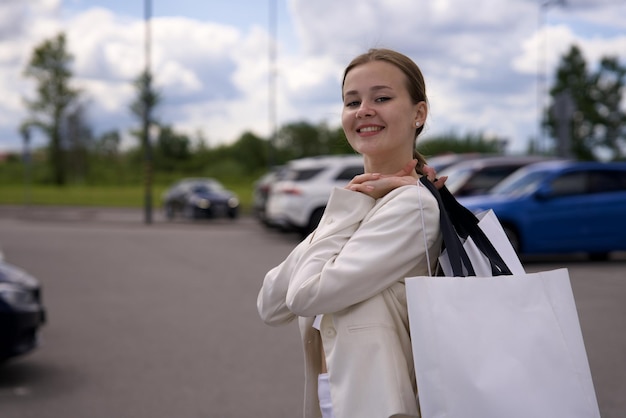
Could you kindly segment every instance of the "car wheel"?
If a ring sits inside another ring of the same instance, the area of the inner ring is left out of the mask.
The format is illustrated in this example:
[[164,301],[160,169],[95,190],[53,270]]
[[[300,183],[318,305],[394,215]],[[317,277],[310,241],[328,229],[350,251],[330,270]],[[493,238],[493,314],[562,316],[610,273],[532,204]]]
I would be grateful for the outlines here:
[[228,211],[228,217],[231,219],[237,219],[239,214],[237,209],[232,209]]
[[609,258],[609,253],[607,252],[595,252],[589,254],[589,259],[592,261],[607,261]]
[[185,218],[194,220],[196,217],[195,207],[191,205],[185,205],[184,212]]
[[521,246],[520,239],[518,234],[512,227],[505,225],[503,225],[503,229],[513,248],[517,254],[520,254]]
[[166,204],[165,207],[165,215],[168,220],[173,220],[175,215],[175,213],[173,205],[169,204]]

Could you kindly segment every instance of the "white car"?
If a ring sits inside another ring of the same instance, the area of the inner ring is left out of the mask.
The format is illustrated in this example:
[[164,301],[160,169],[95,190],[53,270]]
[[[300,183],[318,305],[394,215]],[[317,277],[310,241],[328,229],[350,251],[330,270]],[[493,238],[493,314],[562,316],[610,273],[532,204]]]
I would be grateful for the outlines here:
[[285,167],[282,180],[272,184],[267,203],[266,211],[267,223],[285,230],[294,230],[305,234],[310,232],[316,228],[322,216],[331,192],[334,187],[343,187],[348,184],[353,177],[364,172],[362,155],[341,155],[304,158],[290,161]]

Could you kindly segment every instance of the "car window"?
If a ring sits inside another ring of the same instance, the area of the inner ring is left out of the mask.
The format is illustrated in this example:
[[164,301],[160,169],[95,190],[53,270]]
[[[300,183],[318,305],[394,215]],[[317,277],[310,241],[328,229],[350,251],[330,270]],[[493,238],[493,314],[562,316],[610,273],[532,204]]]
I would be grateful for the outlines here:
[[208,184],[199,184],[194,186],[192,191],[195,193],[207,193],[212,191],[216,191],[220,190],[220,188],[213,184],[212,184],[206,183]]
[[517,166],[502,166],[498,167],[487,167],[475,173],[461,189],[460,190],[469,194],[473,193],[486,191],[490,189],[518,168]]
[[357,166],[352,166],[344,168],[336,177],[336,180],[346,180],[350,181],[351,180],[357,175],[363,174],[364,170],[363,166],[359,165]]
[[582,194],[587,192],[588,177],[587,172],[574,172],[570,173],[566,173],[556,178],[551,182],[552,194],[556,196],[572,195],[577,194]]
[[546,173],[542,171],[529,172],[523,169],[517,171],[494,187],[491,192],[493,194],[508,195],[521,196],[534,191],[545,177]]
[[308,180],[314,177],[318,174],[325,168],[320,167],[319,168],[299,169],[292,169],[288,171],[285,175],[284,179],[294,181],[301,181]]
[[224,189],[222,185],[219,183],[215,181],[207,181],[205,182],[198,182],[193,184],[191,188],[193,192],[198,193],[203,193],[211,191],[219,191]]
[[439,175],[439,177],[448,176],[448,180],[446,182],[446,186],[451,193],[455,194],[465,183],[467,179],[472,173],[472,168],[467,168],[453,167],[442,171]]
[[608,170],[604,171],[591,171],[589,174],[589,189],[590,193],[600,193],[620,191],[626,191],[626,171],[621,171],[613,170],[611,171]]

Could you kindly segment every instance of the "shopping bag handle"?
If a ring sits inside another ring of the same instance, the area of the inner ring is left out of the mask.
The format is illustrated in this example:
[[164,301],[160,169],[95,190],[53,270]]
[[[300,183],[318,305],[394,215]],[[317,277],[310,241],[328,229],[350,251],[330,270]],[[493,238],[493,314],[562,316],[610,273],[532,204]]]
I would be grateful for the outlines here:
[[[489,239],[478,225],[479,220],[471,211],[460,204],[448,189],[444,185],[441,189],[437,189],[426,177],[421,177],[421,182],[428,187],[431,192],[437,198],[442,216],[442,222],[451,222],[454,239],[451,248],[446,240],[446,235],[443,236],[453,271],[456,277],[457,273],[454,269],[453,260],[461,259],[467,270],[467,275],[475,276],[473,268],[467,268],[468,264],[471,266],[468,255],[456,252],[457,245],[456,241],[460,242],[459,236],[464,239],[471,237],[477,247],[489,260],[493,276],[506,275],[512,275],[511,271],[502,258]],[[448,241],[452,240],[453,238],[448,236]],[[442,235],[444,231],[442,223]],[[466,264],[465,260],[466,256],[468,260]],[[460,248],[464,250],[461,243]]]
[[455,277],[475,276],[476,275],[472,264],[456,232],[452,222],[442,200],[442,198],[437,187],[424,176],[420,178],[421,183],[430,191],[437,200],[440,211],[440,227],[443,239],[443,248],[447,249],[452,270]]
[[466,240],[469,235],[480,250],[490,261],[493,276],[504,275],[512,275],[512,272],[479,225],[479,219],[468,209],[459,203],[449,190],[445,186],[439,190],[445,208],[448,213],[457,233],[462,238]]

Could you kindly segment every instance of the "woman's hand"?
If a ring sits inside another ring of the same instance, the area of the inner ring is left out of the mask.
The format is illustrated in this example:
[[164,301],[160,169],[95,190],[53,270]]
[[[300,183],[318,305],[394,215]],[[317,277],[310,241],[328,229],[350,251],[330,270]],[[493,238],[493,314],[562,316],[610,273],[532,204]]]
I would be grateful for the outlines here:
[[[351,182],[346,187],[346,189],[360,192],[366,194],[375,199],[381,198],[396,188],[407,185],[416,185],[417,181],[416,177],[414,176],[417,160],[411,160],[404,168],[392,175],[385,175],[378,173],[366,173],[355,176]],[[438,189],[444,186],[447,176],[436,180],[436,171],[433,167],[424,166],[423,170],[428,179],[432,181]]]
[[412,160],[401,170],[392,175],[385,175],[378,173],[366,173],[355,176],[351,182],[346,187],[346,189],[363,193],[368,195],[375,199],[381,198],[396,188],[407,185],[416,185],[416,177],[413,175],[417,161]]
[[427,165],[425,165],[422,169],[423,172],[427,177],[437,188],[437,189],[441,189],[444,185],[448,177],[444,176],[438,179],[436,177],[436,170],[433,168]]

